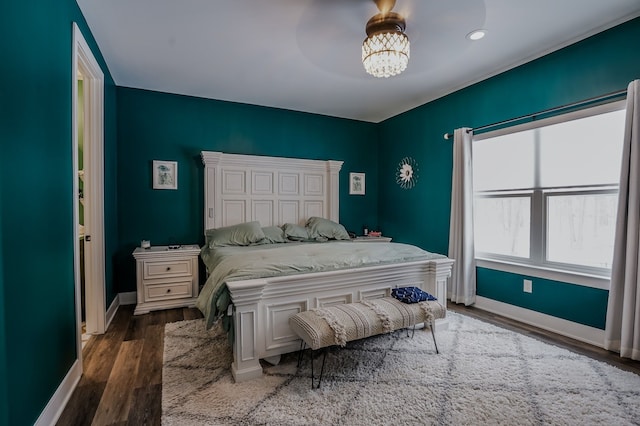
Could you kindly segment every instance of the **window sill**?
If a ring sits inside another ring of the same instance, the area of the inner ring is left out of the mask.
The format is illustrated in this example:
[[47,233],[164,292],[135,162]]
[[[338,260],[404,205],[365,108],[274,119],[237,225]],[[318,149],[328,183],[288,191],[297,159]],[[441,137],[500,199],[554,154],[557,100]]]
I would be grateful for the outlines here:
[[605,290],[609,290],[610,286],[610,278],[601,276],[567,271],[537,266],[528,265],[500,260],[481,258],[476,258],[476,266],[489,269],[518,274],[536,278],[540,278]]

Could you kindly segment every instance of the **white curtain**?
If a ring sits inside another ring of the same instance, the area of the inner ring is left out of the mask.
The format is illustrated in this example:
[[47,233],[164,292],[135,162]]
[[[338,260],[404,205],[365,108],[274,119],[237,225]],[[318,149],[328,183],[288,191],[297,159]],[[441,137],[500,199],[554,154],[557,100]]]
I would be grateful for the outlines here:
[[472,130],[467,128],[455,129],[454,136],[452,186],[451,207],[449,243],[448,257],[455,260],[452,270],[450,285],[448,292],[448,298],[453,302],[468,305],[475,303],[476,293],[476,266],[474,250],[473,205],[472,142]]
[[609,294],[605,335],[605,349],[619,352],[622,357],[640,360],[640,277],[638,271],[640,259],[640,79],[629,83],[627,95],[626,120],[624,137],[618,207],[611,281]]

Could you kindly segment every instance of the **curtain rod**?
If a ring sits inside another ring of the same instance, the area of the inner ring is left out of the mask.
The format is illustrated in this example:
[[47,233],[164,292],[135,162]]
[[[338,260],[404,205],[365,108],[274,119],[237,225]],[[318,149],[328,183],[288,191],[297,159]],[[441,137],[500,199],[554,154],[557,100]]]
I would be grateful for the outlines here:
[[[611,99],[626,95],[627,89],[617,91],[576,102],[530,114],[482,126],[472,129],[473,132],[499,126],[505,124],[537,117],[538,116],[576,107],[592,103]],[[453,137],[453,133],[444,133],[444,139],[447,140]]]

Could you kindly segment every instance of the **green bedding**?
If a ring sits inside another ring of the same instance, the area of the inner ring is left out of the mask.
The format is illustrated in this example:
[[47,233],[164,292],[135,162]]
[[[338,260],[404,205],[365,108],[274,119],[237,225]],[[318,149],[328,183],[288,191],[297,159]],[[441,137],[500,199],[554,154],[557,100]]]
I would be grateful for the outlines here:
[[[362,243],[339,241],[321,243],[298,243],[272,244],[242,247],[218,247],[211,249],[206,246],[201,250],[201,257],[206,265],[209,276],[195,304],[205,316],[207,328],[211,327],[216,320],[226,312],[231,301],[226,285],[230,281],[324,271],[403,262],[444,258],[445,256],[428,252],[411,245],[396,243]],[[225,328],[229,328],[230,322],[227,317]]]

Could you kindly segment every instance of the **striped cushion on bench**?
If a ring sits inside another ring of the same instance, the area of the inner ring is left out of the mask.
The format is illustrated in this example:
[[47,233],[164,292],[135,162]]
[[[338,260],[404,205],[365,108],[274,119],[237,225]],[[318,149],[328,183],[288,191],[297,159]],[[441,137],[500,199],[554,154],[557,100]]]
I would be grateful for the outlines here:
[[444,317],[446,313],[444,307],[435,301],[429,301],[411,304],[403,303],[392,297],[386,297],[378,299],[365,300],[360,302],[332,306],[301,312],[291,317],[289,323],[293,331],[313,350],[334,345],[344,346],[347,342],[389,332],[423,323],[431,324],[433,320]]

